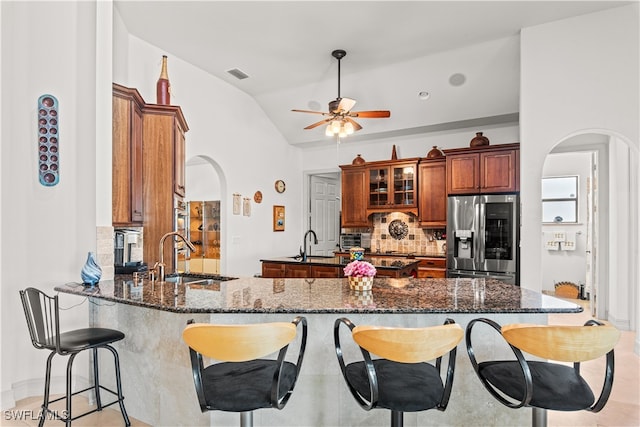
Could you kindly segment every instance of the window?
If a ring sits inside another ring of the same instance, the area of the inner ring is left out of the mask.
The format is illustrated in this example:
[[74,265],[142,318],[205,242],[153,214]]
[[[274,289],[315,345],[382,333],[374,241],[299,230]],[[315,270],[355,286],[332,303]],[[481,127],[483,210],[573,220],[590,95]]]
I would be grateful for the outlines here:
[[552,177],[542,178],[542,223],[578,223],[578,176],[561,176],[559,177]]

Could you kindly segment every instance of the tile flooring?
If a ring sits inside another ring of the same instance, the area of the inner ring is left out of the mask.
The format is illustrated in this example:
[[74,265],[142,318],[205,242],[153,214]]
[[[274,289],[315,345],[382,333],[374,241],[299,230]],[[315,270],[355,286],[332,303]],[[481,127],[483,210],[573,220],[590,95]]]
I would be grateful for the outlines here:
[[[42,396],[35,396],[19,400],[16,407],[8,411],[3,411],[3,415],[0,424],[3,427],[23,427],[27,426],[34,427],[38,427],[38,416],[42,402]],[[124,420],[117,404],[76,420],[71,424],[75,427],[116,426],[124,426]],[[74,396],[72,402],[72,413],[78,414],[94,408],[94,406],[90,406],[87,398],[80,396]],[[65,424],[57,420],[46,420],[43,426],[48,427],[54,426],[59,427]],[[129,416],[132,427],[148,427],[149,425],[139,421]],[[52,405],[52,410],[64,411],[64,402],[62,401]],[[12,412],[18,415],[18,417],[11,417]],[[7,418],[22,418],[20,419],[13,419],[7,420]],[[51,398],[55,398],[60,397],[57,395]]]
[[[548,412],[548,427],[563,427],[567,426],[578,427],[603,427],[640,426],[640,357],[633,353],[635,332],[623,332],[621,339],[616,349],[616,364],[615,379],[610,399],[604,409],[598,413],[590,413],[585,411],[573,412],[564,412],[552,411]],[[18,402],[14,411],[22,411],[23,420],[7,420],[7,412],[4,413],[0,425],[10,427],[38,426],[37,416],[41,403],[41,397],[29,397]],[[76,420],[73,425],[77,427],[102,426],[120,426],[125,425],[117,405]],[[549,316],[549,324],[582,324],[591,317],[589,311],[586,307],[584,312],[578,315],[554,314]],[[585,363],[582,367],[583,375],[587,378],[594,378],[593,384],[598,384],[601,377],[603,364],[593,364]],[[88,407],[88,400],[82,397],[75,397],[74,402],[74,410],[81,411]],[[130,417],[132,427],[141,427],[148,425]],[[61,422],[52,420],[45,422],[45,426],[62,426]]]
[[[547,417],[548,427],[582,426],[605,427],[640,426],[640,357],[633,352],[635,332],[624,331],[615,349],[615,365],[614,382],[611,394],[606,406],[598,414],[585,411],[571,412],[549,411]],[[582,305],[586,308],[580,315],[554,314],[549,315],[549,324],[581,325],[591,318],[587,302],[571,300]],[[582,374],[599,393],[598,385],[602,382],[604,365],[602,361],[582,363],[581,370]]]

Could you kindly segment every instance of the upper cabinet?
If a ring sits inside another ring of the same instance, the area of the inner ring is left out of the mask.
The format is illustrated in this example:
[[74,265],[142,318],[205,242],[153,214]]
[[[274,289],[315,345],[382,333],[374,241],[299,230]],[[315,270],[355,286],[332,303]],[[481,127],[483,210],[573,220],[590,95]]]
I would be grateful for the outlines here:
[[[166,233],[178,230],[184,232],[184,225],[179,222],[180,207],[184,206],[185,184],[185,133],[189,130],[180,106],[147,104],[136,90],[113,83],[112,156],[112,221],[114,226],[144,226],[144,261],[151,266],[160,259],[159,244],[161,237]],[[167,242],[163,251],[164,262],[168,267],[168,271],[172,271],[175,264],[175,247]]]
[[395,211],[404,212],[411,212],[417,215],[418,207],[417,199],[418,189],[418,159],[403,159],[402,161],[374,162],[368,163],[366,167],[367,188],[368,192],[367,205],[368,213]]
[[509,193],[519,191],[519,144],[504,144],[470,149],[458,149],[446,150],[447,194]]
[[[184,191],[185,133],[188,128],[180,107],[167,105],[146,104],[143,109],[143,148],[144,215],[144,259],[150,265],[159,260],[159,248],[158,243],[164,234],[176,230],[176,215],[175,211],[183,202]],[[167,266],[173,266],[175,254],[174,247],[167,242],[164,248],[164,261]]]
[[364,166],[350,165],[341,166],[342,172],[342,187],[341,198],[342,202],[341,213],[341,227],[370,227],[366,206],[367,204],[366,196],[367,192],[366,187],[366,174],[367,170]]
[[114,226],[140,226],[143,221],[143,172],[142,145],[143,141],[142,110],[144,102],[137,90],[113,84],[112,98],[112,221]]
[[446,162],[445,158],[433,160],[421,160],[418,167],[419,185],[419,223],[421,227],[436,228],[446,227],[447,215],[446,166]]

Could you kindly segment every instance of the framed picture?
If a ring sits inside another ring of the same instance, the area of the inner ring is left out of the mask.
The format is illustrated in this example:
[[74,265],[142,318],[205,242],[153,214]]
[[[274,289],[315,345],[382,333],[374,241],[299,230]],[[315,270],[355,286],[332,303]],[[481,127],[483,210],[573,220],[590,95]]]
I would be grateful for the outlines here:
[[273,207],[273,231],[285,231],[285,206],[275,205]]
[[241,194],[237,193],[233,193],[233,214],[238,216],[241,212]]

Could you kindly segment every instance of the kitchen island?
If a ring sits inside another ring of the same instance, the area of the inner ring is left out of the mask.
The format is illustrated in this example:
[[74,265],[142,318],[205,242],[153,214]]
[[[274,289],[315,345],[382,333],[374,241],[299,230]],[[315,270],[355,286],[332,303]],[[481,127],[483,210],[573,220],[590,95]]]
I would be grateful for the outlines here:
[[[265,259],[261,259],[262,267],[262,277],[269,278],[340,278],[344,276],[343,269],[351,260],[348,255],[336,255],[334,256],[309,256],[305,261],[300,257],[284,257]],[[386,277],[397,278],[417,276],[419,261],[415,259],[384,257],[366,257],[362,260],[369,262],[377,268],[377,277]]]
[[[188,351],[180,336],[188,320],[215,323],[252,323],[274,321],[289,321],[297,315],[306,315],[309,325],[308,342],[300,378],[290,402],[283,410],[259,410],[254,414],[255,426],[387,426],[390,416],[387,410],[363,411],[355,402],[343,382],[336,359],[333,343],[333,323],[337,317],[349,317],[354,323],[412,327],[438,325],[451,318],[464,327],[475,317],[489,317],[501,323],[546,323],[547,313],[576,313],[583,310],[580,306],[552,297],[497,281],[462,279],[403,279],[375,278],[371,294],[359,294],[350,290],[347,279],[285,279],[241,278],[234,280],[195,284],[145,281],[137,286],[127,279],[100,282],[96,288],[68,285],[56,286],[57,291],[90,298],[91,325],[121,329],[127,337],[116,345],[120,354],[125,402],[130,415],[152,425],[238,425],[238,414],[216,412],[202,414],[197,403],[191,372]],[[456,374],[449,408],[445,412],[431,411],[405,414],[405,425],[496,425],[509,426],[530,424],[531,409],[511,410],[497,403],[476,379],[462,343],[458,347]],[[491,348],[501,342],[493,331],[486,331],[486,338],[478,339],[479,349],[509,355],[508,348]],[[102,372],[109,373],[109,358],[105,357]],[[358,358],[358,349],[352,348],[345,354]]]

